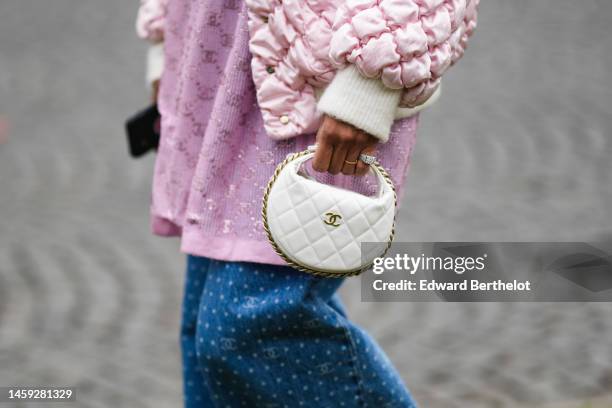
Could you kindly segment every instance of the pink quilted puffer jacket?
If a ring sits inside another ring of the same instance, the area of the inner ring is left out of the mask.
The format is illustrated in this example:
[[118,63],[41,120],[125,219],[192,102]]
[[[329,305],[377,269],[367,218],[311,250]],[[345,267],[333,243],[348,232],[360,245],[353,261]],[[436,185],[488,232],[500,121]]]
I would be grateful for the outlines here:
[[[435,98],[443,75],[464,53],[468,40],[476,26],[479,0],[245,0],[248,9],[253,78],[257,89],[257,96],[267,133],[275,139],[283,139],[318,130],[323,112],[352,124],[385,141],[394,119],[410,116]],[[153,40],[158,31],[156,15],[164,9],[168,0],[142,0],[138,26],[143,35]]]
[[[338,70],[352,64],[362,76],[369,78],[380,78],[385,87],[402,91],[397,104],[407,107],[415,107],[427,101],[439,87],[441,78],[451,65],[462,57],[468,41],[476,26],[478,0],[246,0],[249,11],[253,77],[258,90],[258,98],[268,132],[272,137],[285,138],[316,129],[319,124],[321,111],[338,116],[329,102],[322,100],[317,110],[317,90],[331,82]],[[359,84],[357,77],[342,81],[342,95]],[[384,139],[375,128],[372,133]],[[358,97],[369,97],[367,92]]]

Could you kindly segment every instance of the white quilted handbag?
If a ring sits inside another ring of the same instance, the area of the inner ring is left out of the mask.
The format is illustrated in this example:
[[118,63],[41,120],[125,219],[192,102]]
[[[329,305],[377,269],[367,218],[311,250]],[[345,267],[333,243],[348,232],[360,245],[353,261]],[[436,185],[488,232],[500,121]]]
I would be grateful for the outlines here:
[[[276,169],[265,191],[262,211],[264,226],[270,242],[278,254],[291,266],[301,271],[328,277],[341,277],[359,274],[370,267],[376,257],[383,256],[393,240],[396,205],[396,196],[394,186],[388,174],[382,166],[376,162],[369,166],[376,176],[378,184],[378,193],[371,197],[352,191],[321,183],[300,172],[300,167],[315,155],[311,149],[301,152],[289,155]],[[367,253],[362,253],[361,243],[366,242],[379,243],[369,247]]]

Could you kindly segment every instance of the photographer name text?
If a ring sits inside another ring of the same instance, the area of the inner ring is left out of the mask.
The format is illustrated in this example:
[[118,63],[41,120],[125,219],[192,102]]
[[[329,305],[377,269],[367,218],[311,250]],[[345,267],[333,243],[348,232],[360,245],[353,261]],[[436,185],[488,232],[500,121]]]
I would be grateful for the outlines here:
[[395,282],[387,282],[380,279],[373,281],[374,291],[469,291],[531,291],[531,281],[503,281],[499,280],[487,282],[474,279],[455,282],[441,282],[434,280],[430,280],[422,279],[418,281],[414,281],[405,279]]

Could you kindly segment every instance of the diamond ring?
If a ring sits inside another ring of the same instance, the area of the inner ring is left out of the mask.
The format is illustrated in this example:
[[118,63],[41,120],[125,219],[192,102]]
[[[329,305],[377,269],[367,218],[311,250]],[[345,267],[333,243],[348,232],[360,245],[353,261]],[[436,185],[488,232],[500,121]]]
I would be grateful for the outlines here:
[[376,157],[371,155],[365,154],[361,154],[359,157],[360,160],[366,164],[371,165],[375,163],[376,161]]

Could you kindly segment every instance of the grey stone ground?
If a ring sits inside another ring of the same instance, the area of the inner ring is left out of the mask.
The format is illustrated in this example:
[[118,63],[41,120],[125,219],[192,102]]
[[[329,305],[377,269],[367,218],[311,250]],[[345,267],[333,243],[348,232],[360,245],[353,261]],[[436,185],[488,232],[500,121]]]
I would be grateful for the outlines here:
[[[136,162],[126,158],[122,129],[123,118],[145,102],[142,75],[144,48],[131,34],[136,1],[112,0],[2,0],[0,8],[0,385],[77,384],[81,407],[175,407],[180,405],[180,373],[177,342],[177,323],[184,261],[174,241],[155,238],[148,234],[147,209],[152,158]],[[419,142],[401,215],[400,240],[587,240],[612,238],[611,212],[612,90],[607,76],[612,67],[612,2],[605,0],[490,0],[483,2],[480,29],[465,60],[447,78],[441,103],[423,116]],[[356,280],[346,284],[342,292],[355,319],[373,332],[391,356],[422,406],[435,408],[612,406],[612,304],[361,304]]]

